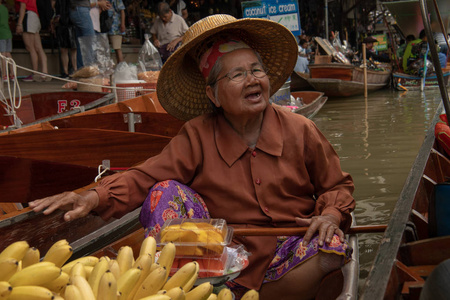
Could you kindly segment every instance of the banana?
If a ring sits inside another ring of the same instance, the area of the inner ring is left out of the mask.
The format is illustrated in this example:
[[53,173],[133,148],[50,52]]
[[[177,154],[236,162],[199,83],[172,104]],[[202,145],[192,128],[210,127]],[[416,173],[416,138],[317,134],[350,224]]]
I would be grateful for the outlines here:
[[118,296],[117,285],[117,281],[114,275],[111,271],[107,270],[103,275],[99,283],[98,289],[97,300],[117,300]]
[[138,281],[135,285],[133,289],[130,293],[128,297],[128,299],[133,299],[138,289],[141,285],[145,279],[151,272],[151,268],[153,264],[153,259],[151,255],[149,254],[145,254],[143,255],[138,257],[136,261],[135,266],[141,269],[141,274]]
[[206,282],[199,285],[187,293],[186,294],[185,300],[206,300],[211,294],[213,290],[213,286],[208,282]]
[[101,278],[105,272],[109,269],[109,263],[105,256],[102,256],[99,261],[94,267],[91,274],[90,275],[88,281],[89,285],[90,285],[95,297],[97,297],[98,291],[99,281],[100,283]]
[[168,280],[163,287],[163,289],[169,290],[176,287],[182,287],[188,283],[188,282],[196,273],[198,263],[195,261],[191,261],[193,262],[189,262],[184,265]]
[[43,285],[56,279],[61,273],[61,268],[57,267],[52,263],[48,262],[41,262],[23,269],[15,273],[9,280],[10,283],[13,287],[22,286]]
[[132,248],[129,246],[123,246],[119,249],[118,254],[116,259],[119,265],[120,270],[120,274],[123,275],[128,269],[132,268],[132,267],[134,263],[134,256]]
[[60,276],[59,276],[55,279],[54,280],[42,285],[43,287],[47,288],[51,291],[55,293],[61,293],[66,286],[69,282],[69,276],[67,273],[61,272]]
[[1,269],[0,276],[0,281],[7,281],[18,271],[19,267],[19,262],[14,258],[8,258],[1,261],[0,262],[0,271]]
[[61,296],[56,294],[52,295],[54,296],[53,299],[54,300],[66,300]]
[[[79,263],[81,262],[77,263],[71,268],[70,272],[70,276],[72,277],[78,275],[84,277],[86,280],[87,278],[85,266],[81,263]],[[68,273],[62,272],[66,274]]]
[[57,244],[59,245],[54,244],[47,252],[42,260],[52,262],[58,267],[62,267],[67,260],[72,256],[73,252],[73,251],[72,247],[68,244]]
[[117,280],[120,276],[120,268],[118,263],[116,259],[111,259],[109,263],[109,269],[114,275],[116,279]]
[[64,295],[65,300],[78,300],[83,299],[82,296],[80,289],[76,286],[72,284],[70,284],[65,288]]
[[255,289],[254,291],[253,289],[248,291],[242,296],[241,300],[258,300],[259,298],[259,294]]
[[84,277],[76,275],[77,276],[72,277],[72,284],[78,287],[79,290],[81,294],[81,298],[78,299],[89,300],[95,300],[95,297],[91,287],[88,282]]
[[154,237],[150,236],[149,236],[145,238],[141,245],[140,250],[139,256],[145,255],[146,254],[150,254],[153,258],[155,257],[156,249],[156,241]]
[[28,242],[24,241],[18,241],[11,244],[4,249],[0,254],[0,261],[1,261],[8,258],[13,258],[17,260],[18,261],[22,260],[24,256],[28,250],[29,246]]
[[182,286],[182,287],[186,294],[187,293],[191,290],[197,280],[200,268],[198,263],[196,263],[196,269],[195,274],[191,277],[187,283]]
[[171,297],[172,300],[185,300],[185,293],[181,287],[174,287],[174,288],[167,290],[168,291],[164,294],[166,295],[170,297]]
[[175,256],[176,251],[175,246],[175,244],[171,242],[171,243],[166,244],[162,249],[159,257],[157,263],[161,266],[166,268],[167,272],[166,277],[164,281],[166,281],[170,272]]
[[233,296],[231,290],[227,288],[223,288],[218,294],[217,296],[217,300],[232,300],[233,298]]
[[218,296],[216,294],[212,293],[211,294],[207,299],[208,300],[217,300],[218,298]]
[[85,271],[86,275],[86,280],[90,280],[89,279],[92,273],[94,267],[92,266],[84,266]]
[[7,299],[10,300],[50,300],[54,297],[51,291],[46,288],[39,286],[31,285],[33,286],[21,286],[13,287],[12,291]]
[[73,266],[77,263],[79,262],[86,266],[93,266],[98,263],[99,260],[100,259],[94,256],[86,256],[74,260],[62,266],[62,271],[68,274],[70,274],[70,271]]
[[142,271],[140,269],[136,268],[130,268],[122,275],[121,275],[117,281],[117,288],[119,295],[118,299],[121,300],[126,300],[129,296],[138,281]]
[[139,299],[142,300],[171,300],[172,298],[168,297],[170,296],[164,295],[159,295],[155,294],[155,295],[148,296],[144,298]]
[[167,292],[167,290],[161,289],[163,290],[159,290],[156,294],[157,295],[165,295]]
[[12,286],[6,281],[0,281],[0,298],[1,300],[6,299],[10,294],[12,290]]
[[168,273],[166,269],[163,267],[159,266],[156,270],[153,271],[147,276],[139,287],[133,299],[134,300],[135,300],[152,295],[156,293],[160,290],[161,290],[165,282],[166,274]]
[[40,260],[40,251],[35,247],[29,247],[27,251],[22,259],[22,268],[25,268],[31,265],[38,263]]

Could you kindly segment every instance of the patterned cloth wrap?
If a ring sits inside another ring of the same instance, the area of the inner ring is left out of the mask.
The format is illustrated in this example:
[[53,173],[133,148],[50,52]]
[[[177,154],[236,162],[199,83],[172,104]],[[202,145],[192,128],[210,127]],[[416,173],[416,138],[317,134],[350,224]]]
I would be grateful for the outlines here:
[[[200,195],[187,186],[173,180],[167,180],[156,184],[152,187],[142,207],[140,215],[140,221],[145,229],[145,236],[156,236],[159,231],[166,220],[177,218],[185,218],[208,219],[210,216],[206,205]],[[288,271],[317,254],[319,250],[328,253],[333,253],[344,256],[347,262],[351,257],[353,249],[346,243],[341,243],[337,235],[335,235],[329,245],[318,246],[318,236],[316,235],[306,247],[302,245],[303,237],[297,236],[279,236],[277,242],[277,246],[274,258],[269,266],[265,276],[264,283],[277,280],[284,276]],[[239,299],[248,289],[233,281],[230,281],[225,284],[232,290],[235,295],[235,299]]]

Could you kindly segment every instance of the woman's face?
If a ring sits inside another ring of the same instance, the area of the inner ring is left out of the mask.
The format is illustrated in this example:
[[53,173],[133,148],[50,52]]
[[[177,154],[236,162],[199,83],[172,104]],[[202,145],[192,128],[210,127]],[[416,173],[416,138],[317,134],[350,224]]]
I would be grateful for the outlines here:
[[[229,116],[256,117],[264,111],[269,102],[269,87],[270,85],[268,76],[261,77],[261,74],[257,74],[262,78],[257,78],[251,74],[250,70],[256,70],[260,69],[261,64],[258,59],[253,50],[249,49],[239,49],[226,54],[221,57],[222,69],[218,75],[217,90],[216,94],[211,86],[207,86],[207,93],[212,102],[218,107],[222,107],[225,116]],[[223,78],[224,76],[234,74],[245,69],[247,74],[241,83],[232,80],[228,77]]]

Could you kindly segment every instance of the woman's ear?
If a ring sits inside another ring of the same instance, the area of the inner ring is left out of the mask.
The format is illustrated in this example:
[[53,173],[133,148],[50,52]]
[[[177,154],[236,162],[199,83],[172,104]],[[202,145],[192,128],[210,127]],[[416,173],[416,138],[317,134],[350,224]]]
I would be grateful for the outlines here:
[[219,101],[218,100],[215,96],[214,89],[210,86],[208,85],[206,88],[206,93],[209,98],[216,107],[220,107],[221,106]]

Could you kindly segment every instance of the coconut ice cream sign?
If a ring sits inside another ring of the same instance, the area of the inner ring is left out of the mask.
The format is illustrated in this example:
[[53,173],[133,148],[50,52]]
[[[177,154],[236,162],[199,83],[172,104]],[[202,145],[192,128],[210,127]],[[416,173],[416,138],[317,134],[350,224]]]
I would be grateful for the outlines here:
[[297,36],[301,34],[300,15],[299,16],[298,1],[296,0],[258,0],[254,1],[246,1],[241,3],[243,16],[245,18],[266,18],[281,24],[288,28],[293,34],[293,35]]

